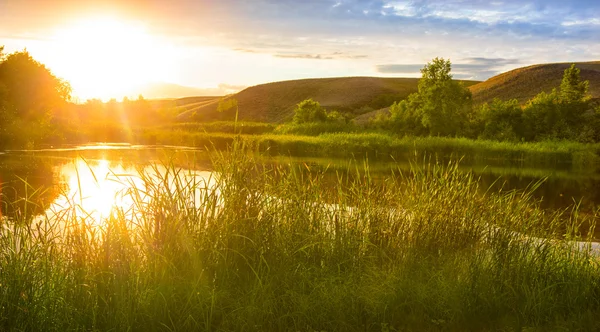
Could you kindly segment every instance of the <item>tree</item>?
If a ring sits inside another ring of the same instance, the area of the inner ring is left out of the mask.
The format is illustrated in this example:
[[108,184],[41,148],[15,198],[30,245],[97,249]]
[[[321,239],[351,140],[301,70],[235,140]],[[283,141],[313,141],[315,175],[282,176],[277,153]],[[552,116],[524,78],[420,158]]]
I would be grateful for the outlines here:
[[580,80],[580,70],[572,64],[564,73],[559,90],[553,89],[551,93],[542,92],[527,103],[523,113],[527,127],[527,139],[532,140],[555,139],[565,139],[585,141],[589,141],[591,137],[597,136],[590,124],[591,119],[595,119],[595,114],[585,114],[589,111],[592,113],[592,107],[589,102],[588,90],[589,82]]
[[421,69],[422,76],[418,84],[418,92],[411,94],[406,100],[393,104],[390,109],[391,115],[390,119],[392,127],[397,131],[404,134],[449,136],[464,135],[471,117],[472,109],[471,92],[459,82],[452,79],[450,60],[445,60],[441,58],[435,58]]
[[418,93],[420,96],[420,111],[422,124],[428,129],[430,135],[439,135],[444,136],[457,135],[461,134],[468,120],[468,114],[471,110],[471,95],[470,91],[457,81],[452,80],[450,60],[445,60],[441,58],[435,58],[422,69],[421,68],[422,77],[419,81],[418,88]]
[[490,104],[486,103],[480,108],[479,115],[482,126],[481,138],[498,140],[503,141],[518,141],[524,136],[524,129],[522,113],[518,100],[514,99],[507,101],[503,101],[496,98]]
[[296,123],[319,122],[327,120],[327,114],[318,102],[311,99],[307,99],[297,104],[293,120],[295,124]]
[[575,67],[575,64],[572,64],[569,68],[564,71],[563,79],[560,86],[560,97],[562,102],[569,103],[575,103],[584,102],[587,96],[589,85],[589,81],[581,81],[580,76],[580,69]]
[[0,136],[0,143],[4,145],[21,146],[35,144],[46,138],[52,131],[50,120],[54,110],[65,106],[70,97],[71,89],[69,84],[57,78],[42,64],[33,59],[26,50],[13,53],[5,57],[0,58],[0,112]]

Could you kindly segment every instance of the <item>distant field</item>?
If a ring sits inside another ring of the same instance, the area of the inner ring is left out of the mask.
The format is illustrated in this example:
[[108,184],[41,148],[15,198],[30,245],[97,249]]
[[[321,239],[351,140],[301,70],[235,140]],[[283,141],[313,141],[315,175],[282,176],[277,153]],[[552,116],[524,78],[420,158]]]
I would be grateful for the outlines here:
[[[497,98],[506,100],[516,98],[520,103],[524,103],[542,91],[549,92],[560,85],[564,71],[572,64],[570,63],[557,63],[553,64],[540,64],[516,69],[493,77],[483,82],[470,86],[473,97],[474,104],[482,104]],[[577,68],[581,69],[581,79],[590,81],[589,92],[593,98],[600,98],[600,61],[593,62],[575,62]]]

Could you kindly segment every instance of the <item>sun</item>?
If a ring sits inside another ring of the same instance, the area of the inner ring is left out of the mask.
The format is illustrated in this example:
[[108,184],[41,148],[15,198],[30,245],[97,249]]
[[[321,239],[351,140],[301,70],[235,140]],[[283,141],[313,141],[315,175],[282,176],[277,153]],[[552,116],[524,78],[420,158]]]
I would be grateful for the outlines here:
[[140,86],[160,79],[167,69],[163,66],[165,49],[158,39],[149,34],[143,24],[110,17],[95,17],[73,22],[57,30],[54,38],[56,49],[60,54],[53,68],[71,83],[74,95],[80,98],[99,98],[104,99],[128,96]]

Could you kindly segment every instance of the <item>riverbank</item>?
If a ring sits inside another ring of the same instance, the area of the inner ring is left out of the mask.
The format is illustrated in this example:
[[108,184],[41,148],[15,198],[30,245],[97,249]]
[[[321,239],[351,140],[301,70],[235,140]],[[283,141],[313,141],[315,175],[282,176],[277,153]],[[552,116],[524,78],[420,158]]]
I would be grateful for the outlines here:
[[600,310],[600,261],[589,252],[575,249],[585,238],[580,225],[594,224],[597,216],[579,215],[576,210],[553,212],[542,210],[526,191],[480,193],[474,174],[460,172],[457,165],[428,164],[388,176],[385,181],[374,181],[368,172],[332,184],[323,172],[298,165],[265,166],[255,155],[245,150],[211,152],[215,174],[211,179],[193,177],[179,178],[180,171],[170,165],[146,169],[140,176],[145,185],[127,191],[133,205],[117,208],[109,219],[100,224],[74,206],[65,205],[52,219],[33,219],[25,213],[9,215],[0,231],[0,330],[164,330],[247,330],[412,331],[517,330],[598,329]]
[[196,132],[177,130],[154,130],[142,132],[134,138],[136,142],[144,144],[153,143],[224,149],[233,142],[236,137],[252,144],[260,151],[272,155],[282,155],[302,157],[344,157],[369,158],[387,160],[413,158],[417,155],[435,157],[445,160],[463,158],[469,160],[486,162],[491,165],[511,164],[523,167],[534,166],[538,167],[563,165],[572,169],[594,171],[600,168],[600,144],[588,144],[566,141],[555,141],[519,143],[502,142],[461,138],[431,137],[398,137],[388,133],[370,132],[329,133],[313,136],[268,133],[264,134],[238,134],[214,132]]

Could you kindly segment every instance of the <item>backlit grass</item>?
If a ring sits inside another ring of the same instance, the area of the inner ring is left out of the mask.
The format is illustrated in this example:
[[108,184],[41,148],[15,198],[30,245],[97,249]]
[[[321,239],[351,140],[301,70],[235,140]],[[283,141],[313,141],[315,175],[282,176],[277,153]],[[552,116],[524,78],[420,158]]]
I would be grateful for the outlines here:
[[210,179],[196,177],[186,171],[160,166],[140,172],[141,185],[127,190],[134,203],[130,207],[116,209],[103,227],[94,227],[73,201],[57,211],[55,217],[33,218],[24,211],[3,217],[0,233],[0,330],[250,330],[404,331],[443,330],[594,330],[600,328],[600,267],[598,258],[587,249],[578,227],[584,223],[594,224],[595,216],[580,217],[576,210],[553,213],[542,211],[526,192],[479,192],[477,178],[457,170],[456,164],[415,167],[410,172],[398,172],[384,181],[373,181],[368,171],[340,171],[336,184],[325,183],[324,173],[287,165],[274,167],[261,164],[236,143],[234,150],[212,153],[215,171]]
[[[337,132],[334,126],[325,125],[321,126],[291,126],[286,129],[304,131],[306,135],[288,134],[283,133],[277,134],[267,133],[260,135],[238,135],[222,132],[196,132],[180,130],[173,131],[159,130],[145,132],[136,140],[140,143],[152,143],[215,148],[223,150],[233,142],[236,137],[257,145],[261,151],[273,155],[317,157],[365,157],[389,160],[424,155],[436,156],[442,159],[459,159],[501,165],[509,164],[524,167],[566,167],[593,172],[600,164],[600,145],[565,141],[551,141],[518,143],[443,137],[398,137],[385,132]],[[316,134],[315,130],[324,130],[325,133]],[[335,132],[327,132],[328,128]]]

